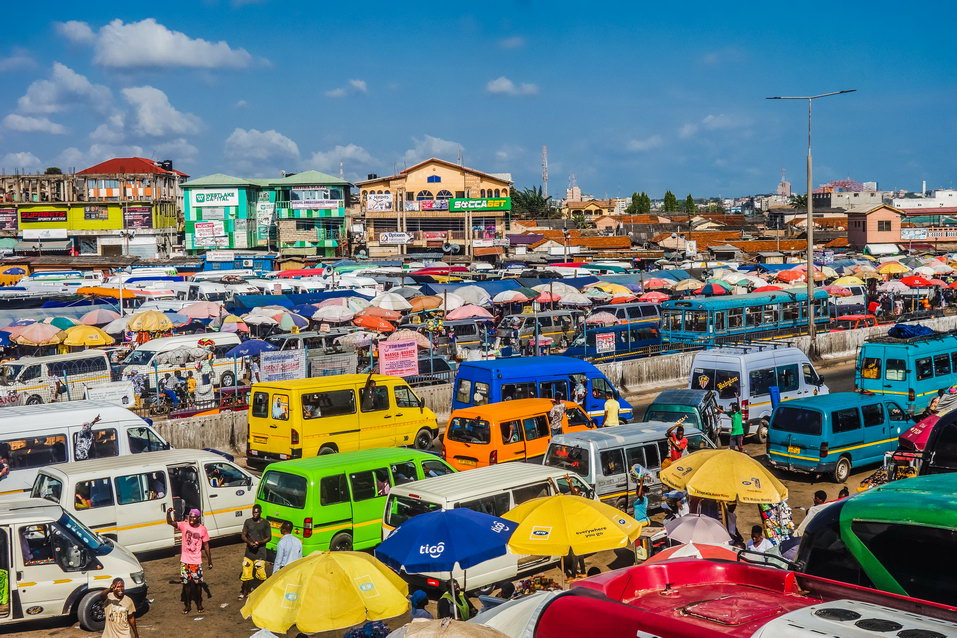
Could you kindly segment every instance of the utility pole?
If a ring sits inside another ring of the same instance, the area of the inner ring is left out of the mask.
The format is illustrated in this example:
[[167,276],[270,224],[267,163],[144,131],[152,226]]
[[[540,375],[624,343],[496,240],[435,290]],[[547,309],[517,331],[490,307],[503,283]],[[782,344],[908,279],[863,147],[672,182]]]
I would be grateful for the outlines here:
[[543,191],[544,198],[547,199],[549,195],[549,190],[548,183],[549,179],[548,168],[548,150],[547,145],[543,145],[542,150],[542,169]]

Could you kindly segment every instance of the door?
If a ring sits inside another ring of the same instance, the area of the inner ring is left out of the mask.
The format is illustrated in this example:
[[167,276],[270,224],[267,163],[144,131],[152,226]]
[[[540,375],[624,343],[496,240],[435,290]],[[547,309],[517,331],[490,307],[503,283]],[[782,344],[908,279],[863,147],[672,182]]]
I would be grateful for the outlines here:
[[12,569],[12,545],[10,541],[10,528],[6,527],[0,527],[0,579],[2,579],[2,586],[0,586],[0,619],[10,619],[12,612],[12,594],[16,591],[17,583],[15,570]]
[[82,480],[67,488],[74,491],[67,491],[66,498],[61,500],[63,507],[92,529],[114,539],[118,538],[116,529],[119,524],[113,490],[113,483],[110,477],[106,476],[101,478]]
[[206,500],[209,504],[206,517],[214,522],[218,535],[226,535],[241,532],[245,518],[251,514],[253,499],[252,478],[230,462],[223,461],[204,462],[203,467],[204,472],[200,482],[201,488],[206,493]]
[[536,415],[521,419],[523,437],[525,441],[525,460],[531,462],[536,462],[540,463],[546,452],[550,438],[550,427],[547,415]]
[[353,548],[360,549],[372,546],[381,541],[381,523],[386,499],[391,488],[390,474],[387,466],[370,470],[359,471],[348,474],[349,483],[353,506]]
[[301,394],[303,457],[316,455],[325,446],[332,446],[339,451],[354,451],[361,448],[360,422],[357,417],[356,390],[351,388]]
[[[860,410],[856,407],[851,407],[830,412],[831,432],[828,442],[830,453],[838,457],[847,456],[851,458],[852,466],[859,462],[861,446],[865,443]],[[827,425],[823,431],[827,434]]]
[[394,446],[396,433],[396,413],[391,408],[388,385],[371,385],[360,389],[359,442],[359,449],[368,449]]
[[625,475],[625,459],[621,448],[601,450],[598,455],[598,470],[596,478],[596,492],[601,500],[613,503],[620,498],[624,496],[627,484],[627,479]]
[[884,451],[888,451],[896,449],[898,442],[898,437],[910,428],[913,424],[913,422],[899,404],[895,402],[885,402],[885,410],[887,414],[887,429],[885,434],[885,438],[890,440],[884,444]]
[[[24,617],[41,618],[60,615],[65,601],[74,590],[88,581],[85,574],[77,569],[75,560],[70,556],[77,556],[79,552],[52,522],[16,525],[16,541],[15,580]],[[72,571],[65,572],[61,564],[69,566]]]
[[[166,472],[158,470],[115,476],[113,483],[116,504],[117,524],[116,531],[118,542],[132,551],[139,551],[174,546],[174,540],[166,523],[166,510],[174,505]],[[180,489],[190,495],[189,506],[201,508],[192,497],[194,489],[198,494],[198,483],[185,485],[185,475]],[[212,534],[214,527],[207,522],[207,526]],[[193,474],[196,466],[192,466]]]
[[[883,454],[887,446],[888,432],[890,428],[890,424],[886,416],[883,403],[875,402],[875,403],[861,406],[863,429],[864,447],[860,449],[858,458],[860,463],[872,463],[883,459]],[[891,442],[896,444],[896,436]]]
[[436,425],[429,420],[419,402],[418,398],[408,386],[396,384],[393,388],[395,410],[396,432],[394,445],[401,446],[412,445],[416,435],[421,428],[432,428]]

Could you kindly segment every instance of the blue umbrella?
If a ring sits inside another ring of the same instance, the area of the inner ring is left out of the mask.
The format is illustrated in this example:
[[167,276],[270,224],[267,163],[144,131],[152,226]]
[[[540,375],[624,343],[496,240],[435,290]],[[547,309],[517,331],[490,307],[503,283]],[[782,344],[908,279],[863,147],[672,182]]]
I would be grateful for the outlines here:
[[16,267],[12,267],[4,270],[2,274],[7,275],[23,275],[27,272],[22,268]]
[[191,318],[185,315],[174,312],[168,311],[163,313],[167,317],[170,319],[171,323],[175,326],[182,326],[188,324],[193,320]]
[[391,567],[404,570],[408,573],[453,571],[456,566],[463,570],[507,553],[506,544],[517,526],[514,522],[464,508],[440,510],[419,515],[404,522],[384,541],[375,550],[376,557]]
[[234,358],[248,356],[257,356],[264,352],[277,350],[277,347],[272,344],[260,339],[250,339],[236,346],[227,352],[225,356]]
[[29,325],[37,322],[32,319],[20,319],[10,323],[8,327],[23,326]]
[[300,304],[292,307],[290,311],[298,315],[301,315],[305,317],[310,317],[314,314],[317,309],[317,306],[313,304]]
[[4,331],[0,331],[0,346],[9,346],[11,343],[10,338],[10,334]]

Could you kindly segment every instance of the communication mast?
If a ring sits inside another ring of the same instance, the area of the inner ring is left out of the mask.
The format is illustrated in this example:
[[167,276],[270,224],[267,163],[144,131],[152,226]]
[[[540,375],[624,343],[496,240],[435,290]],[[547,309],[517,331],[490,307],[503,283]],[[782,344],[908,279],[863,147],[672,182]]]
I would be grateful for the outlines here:
[[543,192],[543,197],[548,198],[549,194],[548,182],[549,178],[548,171],[548,152],[547,145],[543,145],[542,150],[542,170]]

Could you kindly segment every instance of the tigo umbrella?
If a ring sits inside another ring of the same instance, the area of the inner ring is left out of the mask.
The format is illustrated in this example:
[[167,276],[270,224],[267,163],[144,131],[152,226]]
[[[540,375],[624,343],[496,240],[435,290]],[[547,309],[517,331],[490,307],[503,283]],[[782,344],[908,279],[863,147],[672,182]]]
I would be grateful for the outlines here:
[[689,514],[672,520],[665,523],[665,527],[668,537],[672,540],[679,543],[688,543],[695,542],[716,545],[731,541],[731,536],[725,527],[717,520],[708,516],[697,514]]
[[78,325],[69,328],[64,331],[62,335],[62,344],[69,346],[83,346],[90,347],[111,345],[116,341],[108,334],[102,330],[93,326],[83,325]]
[[119,313],[106,309],[99,308],[89,311],[80,318],[80,324],[98,326],[105,325],[120,317]]
[[471,318],[491,319],[492,317],[491,313],[484,308],[472,304],[468,304],[447,312],[446,319],[451,320],[455,320]]
[[682,490],[693,496],[723,501],[739,501],[743,503],[764,504],[777,503],[787,499],[788,489],[762,465],[746,454],[728,449],[714,450],[699,450],[676,461],[660,472],[659,479],[673,489]]
[[684,558],[695,558],[713,560],[720,560],[737,561],[737,553],[726,546],[722,546],[695,542],[671,547],[653,555],[644,561],[644,563],[659,562],[671,559]]
[[276,346],[266,341],[258,339],[250,339],[230,349],[226,354],[227,357],[235,358],[249,356],[257,356],[264,352],[277,350]]

